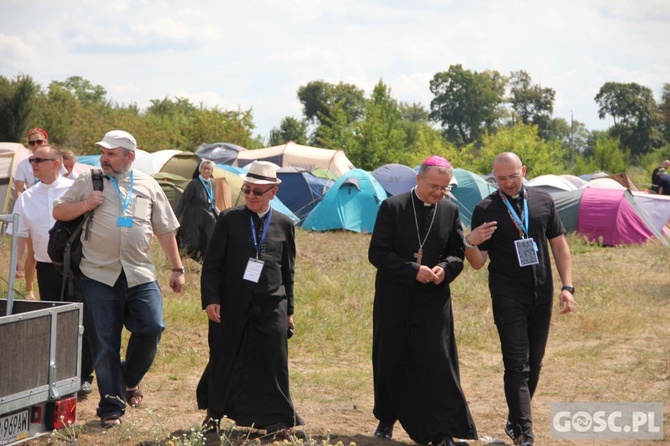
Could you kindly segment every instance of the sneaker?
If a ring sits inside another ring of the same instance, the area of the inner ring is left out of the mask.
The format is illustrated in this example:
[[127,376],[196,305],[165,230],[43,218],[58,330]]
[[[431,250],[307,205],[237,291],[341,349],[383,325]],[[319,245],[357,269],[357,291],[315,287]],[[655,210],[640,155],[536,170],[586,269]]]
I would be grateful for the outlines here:
[[505,433],[509,436],[514,443],[515,444],[517,444],[517,440],[511,421],[508,419],[506,422],[505,428],[504,429]]
[[393,428],[395,421],[390,422],[388,421],[380,421],[375,431],[374,435],[376,438],[387,439],[389,440],[392,439],[393,432]]
[[91,383],[87,381],[83,381],[81,384],[80,389],[78,393],[82,395],[87,395],[92,393],[92,387]]

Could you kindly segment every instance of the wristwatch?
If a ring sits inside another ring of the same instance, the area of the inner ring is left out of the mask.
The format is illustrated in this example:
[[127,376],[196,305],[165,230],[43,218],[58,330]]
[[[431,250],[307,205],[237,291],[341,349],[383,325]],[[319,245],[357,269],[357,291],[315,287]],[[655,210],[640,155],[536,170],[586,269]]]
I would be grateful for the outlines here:
[[178,268],[174,268],[173,267],[172,272],[179,272],[183,274],[185,274],[185,267],[181,266],[183,267]]
[[572,286],[568,286],[566,285],[561,288],[562,291],[568,291],[572,294],[574,295],[575,291],[575,288]]

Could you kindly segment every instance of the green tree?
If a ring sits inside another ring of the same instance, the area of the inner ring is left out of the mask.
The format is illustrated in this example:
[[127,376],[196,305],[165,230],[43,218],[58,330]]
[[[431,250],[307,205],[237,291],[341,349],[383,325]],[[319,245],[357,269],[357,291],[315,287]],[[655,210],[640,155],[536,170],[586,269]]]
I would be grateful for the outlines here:
[[591,165],[604,172],[615,173],[622,173],[626,171],[627,163],[626,159],[629,155],[629,152],[622,153],[620,149],[620,142],[616,138],[600,134],[596,136]]
[[308,123],[304,120],[299,120],[291,116],[287,116],[282,121],[279,128],[273,128],[270,132],[269,145],[273,146],[285,144],[290,141],[294,141],[298,144],[304,145],[308,144],[307,137]]
[[527,177],[531,178],[546,174],[561,174],[566,172],[563,150],[559,141],[545,141],[539,136],[537,126],[531,125],[518,124],[512,127],[502,128],[493,134],[485,133],[482,139],[481,149],[479,155],[475,160],[474,170],[481,173],[486,173],[490,172],[493,160],[498,153],[510,151],[518,155],[527,167]]
[[92,104],[98,104],[105,103],[106,90],[101,85],[94,85],[89,81],[79,76],[72,76],[61,82],[57,81],[52,82],[52,84],[66,90],[71,92],[84,107]]
[[349,123],[349,117],[342,102],[339,102],[332,105],[328,116],[321,115],[319,119],[323,121],[323,125],[318,128],[315,137],[315,144],[320,147],[331,149],[343,149],[348,156],[351,150],[355,151],[356,141],[353,125]]
[[659,126],[659,117],[658,108],[651,90],[636,83],[624,83],[607,82],[600,89],[594,100],[599,106],[599,118],[604,119],[608,114],[613,118],[614,126],[610,130],[610,135],[620,140],[622,147],[630,149],[633,155],[644,154],[662,145],[662,141]]
[[348,152],[348,157],[357,167],[368,170],[373,170],[381,165],[397,161],[400,154],[404,151],[405,133],[399,125],[400,113],[397,101],[391,97],[391,90],[381,79],[374,88],[366,106],[364,119],[355,125],[356,143]]
[[430,91],[435,96],[431,103],[431,110],[430,117],[433,121],[441,123],[444,129],[448,140],[457,145],[462,145],[480,140],[485,131],[492,132],[497,128],[497,123],[504,112],[502,105],[504,101],[506,78],[496,71],[486,71],[479,73],[463,69],[461,65],[451,65],[448,71],[437,73],[430,82]]
[[344,112],[347,124],[352,123],[363,116],[365,108],[365,102],[364,91],[352,84],[340,83],[336,85],[320,80],[310,82],[306,85],[299,88],[297,94],[299,100],[303,106],[303,113],[306,119],[316,125],[323,125],[333,121],[333,111],[337,107],[337,113]]
[[666,83],[663,85],[663,89],[659,106],[661,125],[662,134],[666,144],[670,142],[670,83]]
[[509,100],[513,111],[521,120],[525,124],[533,124],[538,126],[540,136],[546,139],[551,139],[551,117],[553,113],[553,105],[555,98],[555,91],[550,88],[544,88],[538,85],[532,85],[530,75],[526,72],[522,70],[511,73],[510,82],[511,92]]
[[25,140],[25,134],[30,128],[40,124],[39,121],[31,121],[36,100],[36,96],[39,91],[39,87],[30,76],[24,75],[19,75],[12,81],[0,75],[0,141],[8,141],[19,142]]

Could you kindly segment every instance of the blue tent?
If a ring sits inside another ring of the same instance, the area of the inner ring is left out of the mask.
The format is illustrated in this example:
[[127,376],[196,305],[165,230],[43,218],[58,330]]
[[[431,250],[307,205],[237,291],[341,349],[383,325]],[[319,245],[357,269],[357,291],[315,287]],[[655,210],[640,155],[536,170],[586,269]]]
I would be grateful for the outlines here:
[[464,169],[457,168],[453,170],[453,174],[458,184],[452,186],[451,195],[456,199],[454,200],[459,208],[461,221],[464,225],[469,227],[471,222],[472,212],[477,204],[484,198],[493,192],[497,189],[496,185],[490,183],[480,176]]
[[389,195],[398,195],[410,191],[416,184],[416,172],[408,166],[400,164],[387,164],[375,169],[372,173],[373,177],[376,179]]
[[284,167],[277,170],[277,176],[282,181],[277,192],[277,196],[296,216],[302,220],[308,215],[321,199],[328,189],[334,184],[334,180],[330,180],[317,177],[304,169],[292,166],[290,167]]
[[343,229],[361,233],[372,233],[380,203],[387,198],[387,194],[375,178],[369,173],[360,169],[353,169],[339,177],[330,189],[303,222],[302,227],[306,229],[319,231]]

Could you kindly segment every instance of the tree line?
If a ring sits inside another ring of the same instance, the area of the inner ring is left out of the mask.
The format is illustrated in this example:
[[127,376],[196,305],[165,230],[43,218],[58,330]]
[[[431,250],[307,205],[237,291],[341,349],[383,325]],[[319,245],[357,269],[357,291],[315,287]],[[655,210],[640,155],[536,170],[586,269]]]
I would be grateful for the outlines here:
[[13,80],[0,76],[0,141],[24,141],[27,128],[38,126],[48,129],[52,142],[81,154],[94,153],[93,143],[110,128],[124,128],[136,136],[142,149],[152,152],[163,149],[195,150],[201,143],[230,142],[251,149],[282,144],[288,141],[334,149],[342,148],[355,166],[369,170],[388,163],[415,165],[430,154],[440,154],[455,162],[456,166],[482,173],[489,171],[493,155],[504,150],[514,150],[529,167],[529,176],[553,173],[623,172],[632,165],[649,169],[670,156],[670,83],[665,83],[658,103],[650,88],[634,83],[606,82],[594,96],[600,118],[611,117],[614,125],[604,131],[590,131],[583,123],[552,116],[556,90],[533,83],[530,75],[522,70],[505,75],[491,69],[479,73],[453,64],[447,71],[435,73],[428,86],[434,97],[429,105],[401,102],[393,97],[391,87],[380,80],[369,95],[354,84],[310,81],[296,91],[303,115],[300,119],[289,116],[282,118],[266,139],[254,133],[253,110],[225,110],[218,107],[209,108],[181,97],[154,99],[144,111],[135,104],[117,104],[108,99],[106,89],[76,75],[41,88],[29,75],[18,75]]

